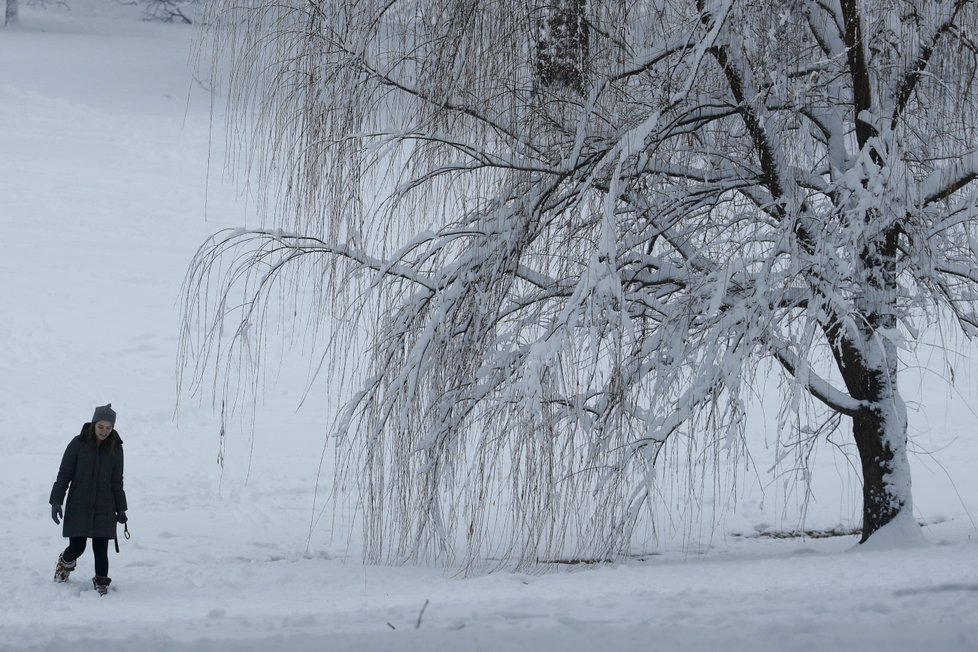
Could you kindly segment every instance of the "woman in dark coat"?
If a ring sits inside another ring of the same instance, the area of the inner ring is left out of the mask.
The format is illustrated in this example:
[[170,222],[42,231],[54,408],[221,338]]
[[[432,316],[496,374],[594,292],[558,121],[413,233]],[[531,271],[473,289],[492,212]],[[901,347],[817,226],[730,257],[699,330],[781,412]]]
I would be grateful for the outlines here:
[[[85,551],[87,539],[91,538],[95,562],[94,588],[102,595],[106,595],[111,580],[108,576],[108,541],[116,538],[116,523],[126,523],[127,500],[123,486],[124,459],[122,441],[114,427],[116,415],[109,404],[96,408],[91,422],[83,425],[81,433],[70,441],[65,451],[49,500],[54,521],[57,525],[63,515],[63,536],[69,539],[69,545],[59,556],[54,579],[58,582],[65,582],[76,566],[76,560]],[[62,505],[67,492],[66,512],[62,512]]]

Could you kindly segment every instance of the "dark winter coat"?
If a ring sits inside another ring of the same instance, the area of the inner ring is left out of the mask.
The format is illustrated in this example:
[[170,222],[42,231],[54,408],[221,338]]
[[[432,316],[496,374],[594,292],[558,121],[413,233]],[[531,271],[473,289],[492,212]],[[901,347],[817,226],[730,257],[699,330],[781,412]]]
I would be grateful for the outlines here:
[[[115,429],[109,437],[97,446],[91,431],[91,423],[85,423],[80,434],[70,441],[65,451],[49,500],[50,505],[62,505],[67,491],[67,499],[63,521],[63,537],[116,538],[117,512],[128,510],[123,484],[124,459],[122,441]],[[111,438],[115,438],[113,451],[109,451]]]

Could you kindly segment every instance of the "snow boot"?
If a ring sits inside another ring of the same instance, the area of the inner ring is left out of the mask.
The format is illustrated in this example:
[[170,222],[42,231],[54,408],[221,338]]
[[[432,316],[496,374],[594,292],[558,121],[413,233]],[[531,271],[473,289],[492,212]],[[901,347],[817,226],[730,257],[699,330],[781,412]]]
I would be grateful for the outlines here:
[[61,583],[68,581],[70,573],[76,569],[76,560],[69,562],[65,561],[62,554],[59,554],[58,560],[54,576],[54,581]]
[[111,578],[102,576],[96,576],[92,578],[93,586],[100,596],[104,596],[107,595],[111,581]]

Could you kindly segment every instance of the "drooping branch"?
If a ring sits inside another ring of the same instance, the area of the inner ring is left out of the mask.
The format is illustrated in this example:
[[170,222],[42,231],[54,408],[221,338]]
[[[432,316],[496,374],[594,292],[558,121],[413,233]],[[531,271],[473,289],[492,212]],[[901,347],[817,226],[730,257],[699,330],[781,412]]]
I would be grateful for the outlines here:
[[771,350],[775,358],[784,368],[789,375],[802,383],[805,388],[811,395],[836,412],[850,417],[855,416],[867,407],[865,401],[857,400],[845,392],[834,387],[831,383],[809,369],[807,370],[804,379],[799,374],[799,362],[796,355],[792,354],[784,343],[772,343]]
[[978,149],[961,157],[931,174],[921,185],[923,202],[924,206],[947,200],[955,193],[961,190],[978,178]]
[[[356,391],[340,418],[341,481],[362,489],[368,557],[381,561],[441,554],[464,542],[467,562],[486,553],[523,563],[568,551],[614,556],[628,550],[630,532],[661,517],[651,504],[666,483],[708,486],[704,471],[664,468],[663,450],[697,470],[738,456],[750,382],[773,362],[795,381],[779,387],[786,414],[846,415],[867,423],[900,397],[876,392],[897,375],[872,355],[892,356],[892,323],[909,323],[916,309],[949,308],[963,326],[974,321],[974,256],[959,240],[975,228],[968,192],[978,173],[974,153],[951,165],[963,132],[931,118],[960,110],[962,128],[972,129],[975,100],[970,82],[951,65],[974,54],[960,33],[972,15],[970,2],[927,54],[918,43],[888,42],[882,54],[863,39],[897,21],[898,3],[864,0],[805,0],[777,7],[789,13],[772,17],[771,3],[712,0],[655,3],[652,20],[633,20],[648,4],[559,2],[587,13],[586,93],[578,93],[575,71],[549,68],[557,87],[538,83],[536,3],[424,2],[421,11],[384,0],[289,0],[226,0],[228,6],[262,7],[279,33],[251,35],[240,52],[260,52],[268,40],[277,48],[237,78],[276,79],[261,91],[254,149],[270,156],[265,175],[286,181],[292,231],[316,235],[311,241],[269,231],[253,272],[217,273],[213,279],[267,292],[263,274],[284,260],[297,266],[323,259],[345,263],[318,282],[345,311],[371,317],[344,332],[344,344],[369,335],[369,365],[334,385]],[[881,87],[904,98],[894,133],[873,139],[892,116]],[[322,226],[348,218],[331,203],[362,195],[369,204],[337,228]],[[777,434],[786,447],[818,439],[792,423]],[[945,92],[917,100],[932,77]],[[841,378],[822,369],[829,349]],[[962,39],[962,54],[947,46],[951,33]],[[921,183],[924,165],[943,166]],[[885,435],[900,444],[899,421]],[[251,88],[236,87],[238,99],[250,100]],[[219,308],[237,309],[228,293]]]
[[762,171],[760,182],[770,192],[772,199],[771,204],[782,218],[785,210],[783,203],[785,186],[778,165],[773,143],[755,109],[747,98],[742,74],[732,63],[725,47],[715,47],[710,50],[725,74],[732,94],[737,102],[737,106],[753,142],[756,153],[759,159]]
[[972,0],[956,0],[949,16],[938,25],[927,39],[923,41],[919,55],[898,83],[895,94],[896,99],[891,119],[891,128],[895,128],[898,121],[903,113],[908,102],[927,68],[934,53],[941,39],[956,27],[956,22],[965,5]]

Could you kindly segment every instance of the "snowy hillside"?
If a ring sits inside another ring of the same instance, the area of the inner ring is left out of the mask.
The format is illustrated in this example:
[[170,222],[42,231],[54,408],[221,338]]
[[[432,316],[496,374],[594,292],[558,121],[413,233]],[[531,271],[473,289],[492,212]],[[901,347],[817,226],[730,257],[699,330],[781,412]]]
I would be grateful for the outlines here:
[[[248,418],[236,419],[221,448],[217,416],[207,403],[176,392],[177,345],[181,326],[180,289],[189,261],[204,238],[220,228],[254,225],[253,208],[224,176],[222,109],[194,77],[190,62],[191,28],[143,22],[140,9],[108,0],[68,0],[72,10],[23,7],[20,27],[0,30],[0,347],[0,408],[5,417],[0,456],[0,650],[395,650],[768,650],[978,650],[978,437],[978,376],[963,342],[943,343],[961,350],[950,387],[939,355],[929,352],[906,376],[917,517],[930,546],[889,550],[883,535],[873,549],[854,550],[856,537],[779,539],[770,534],[803,527],[822,531],[858,522],[859,487],[842,451],[823,446],[816,461],[812,503],[803,520],[795,496],[766,474],[771,460],[755,459],[759,479],[748,482],[714,531],[708,523],[676,526],[699,535],[674,541],[662,551],[613,566],[566,565],[526,575],[502,571],[466,577],[449,568],[363,566],[355,526],[345,510],[321,512],[330,478],[317,478],[329,407],[313,398],[297,410],[308,376],[302,362],[287,356],[276,378],[270,377],[251,432]],[[96,406],[110,401],[119,413],[118,430],[125,441],[131,538],[110,554],[112,592],[102,599],[91,588],[91,552],[85,554],[68,586],[50,582],[55,562],[65,543],[48,515],[47,499],[63,448]],[[774,415],[756,419],[757,438],[769,441]]]

